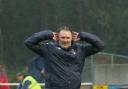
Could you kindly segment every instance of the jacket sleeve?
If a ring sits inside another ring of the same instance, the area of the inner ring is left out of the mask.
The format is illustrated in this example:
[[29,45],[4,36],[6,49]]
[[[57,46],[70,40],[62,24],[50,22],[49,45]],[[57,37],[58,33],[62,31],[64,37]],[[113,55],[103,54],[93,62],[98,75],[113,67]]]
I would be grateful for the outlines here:
[[29,89],[29,85],[32,83],[28,80],[26,81],[25,82],[21,89]]
[[85,32],[81,32],[79,33],[80,39],[80,41],[86,41],[86,42],[90,44],[88,45],[83,45],[83,47],[85,50],[88,56],[89,55],[90,55],[100,51],[104,48],[104,42],[98,37],[90,33]]
[[17,88],[18,89],[22,89],[22,84],[20,83]]
[[47,40],[53,39],[52,38],[52,31],[41,31],[36,33],[35,33],[31,36],[26,39],[25,41],[25,45],[30,49],[38,54],[41,54],[41,47],[40,42]]

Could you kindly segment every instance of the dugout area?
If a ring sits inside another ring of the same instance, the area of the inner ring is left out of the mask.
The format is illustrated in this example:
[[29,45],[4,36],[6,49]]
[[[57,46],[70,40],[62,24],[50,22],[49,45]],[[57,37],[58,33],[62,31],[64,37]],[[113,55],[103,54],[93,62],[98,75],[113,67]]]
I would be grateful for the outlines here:
[[[94,56],[93,57],[93,79],[94,85],[98,86],[96,87],[101,86],[102,86],[102,87],[96,88],[94,89],[128,89],[128,70],[127,72],[128,66],[128,58],[127,56],[112,54],[104,53],[100,53],[102,54],[98,54]],[[103,87],[104,86],[108,86],[107,87]]]
[[83,89],[87,88],[85,89],[128,89],[128,70],[127,72],[128,66],[128,56],[113,54],[107,53],[103,53],[101,52],[93,56],[89,57],[86,59],[83,73],[83,78],[82,76],[83,82],[90,82],[94,84],[92,85],[88,85],[80,87]]

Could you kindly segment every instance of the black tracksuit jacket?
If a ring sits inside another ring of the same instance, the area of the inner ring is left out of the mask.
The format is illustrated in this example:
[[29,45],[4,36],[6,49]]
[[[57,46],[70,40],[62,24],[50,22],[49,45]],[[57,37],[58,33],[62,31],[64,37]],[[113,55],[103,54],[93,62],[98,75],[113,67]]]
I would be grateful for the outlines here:
[[40,55],[44,58],[44,63],[46,75],[46,79],[45,84],[46,84],[45,88],[48,89],[79,89],[81,84],[81,77],[82,71],[84,64],[85,59],[86,57],[96,53],[102,50],[104,46],[104,43],[96,36],[92,34],[85,32],[81,32],[79,33],[80,39],[80,41],[86,41],[81,44],[79,43],[73,43],[71,48],[65,49],[61,48],[57,42],[56,43],[48,42],[44,42],[47,40],[52,40],[52,31],[48,30],[50,31],[42,31],[34,34],[25,40],[25,43],[27,47],[36,53]]

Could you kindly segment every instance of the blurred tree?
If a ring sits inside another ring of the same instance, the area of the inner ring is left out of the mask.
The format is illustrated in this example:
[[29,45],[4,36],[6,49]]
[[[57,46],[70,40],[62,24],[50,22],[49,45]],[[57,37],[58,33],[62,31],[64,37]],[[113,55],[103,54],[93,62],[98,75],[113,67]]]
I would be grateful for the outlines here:
[[1,27],[0,30],[0,63],[3,64],[4,63],[3,60],[4,60],[3,57],[4,50],[3,49],[3,37]]

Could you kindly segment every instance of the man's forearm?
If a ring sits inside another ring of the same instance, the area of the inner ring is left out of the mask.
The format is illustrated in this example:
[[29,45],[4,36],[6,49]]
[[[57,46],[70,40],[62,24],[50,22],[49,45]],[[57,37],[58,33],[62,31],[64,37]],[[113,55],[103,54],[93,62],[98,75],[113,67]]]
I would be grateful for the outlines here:
[[104,48],[104,43],[101,39],[94,35],[86,32],[81,32],[79,33],[80,39],[80,41],[85,41],[91,44],[96,47],[100,50]]
[[25,42],[26,46],[31,47],[35,45],[38,45],[41,41],[46,40],[48,40],[52,38],[52,31],[43,31],[36,33],[31,36],[25,40]]

